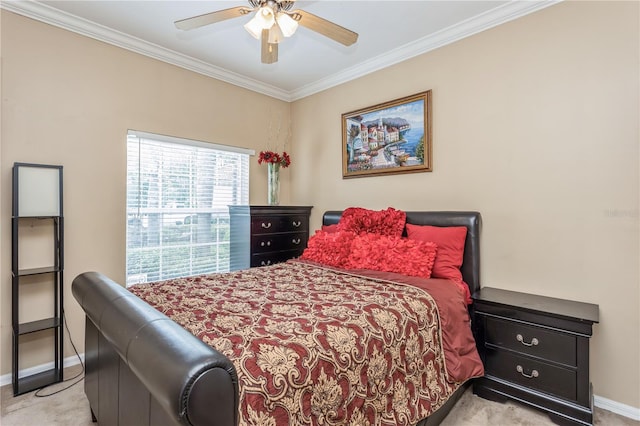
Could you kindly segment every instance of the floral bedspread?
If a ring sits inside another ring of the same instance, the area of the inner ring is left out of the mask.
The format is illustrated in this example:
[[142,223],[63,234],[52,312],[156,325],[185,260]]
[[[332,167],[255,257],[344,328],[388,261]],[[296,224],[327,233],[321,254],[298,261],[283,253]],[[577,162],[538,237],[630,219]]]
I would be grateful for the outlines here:
[[[440,326],[442,316],[434,298],[420,286],[336,270],[305,262],[292,260],[285,263],[223,274],[216,274],[135,285],[130,290],[229,358],[235,365],[239,381],[240,403],[240,425],[264,426],[289,425],[413,425],[440,407],[457,388],[470,377],[482,375],[482,368],[469,330],[468,317],[452,320],[450,311],[448,322],[461,329],[443,333]],[[435,282],[442,299],[454,300],[457,309],[466,313],[465,301],[456,302],[455,286],[442,280],[421,280]],[[457,343],[443,345],[443,335],[459,339],[458,333],[469,333],[463,348]],[[455,372],[448,371],[446,364],[455,365]]]

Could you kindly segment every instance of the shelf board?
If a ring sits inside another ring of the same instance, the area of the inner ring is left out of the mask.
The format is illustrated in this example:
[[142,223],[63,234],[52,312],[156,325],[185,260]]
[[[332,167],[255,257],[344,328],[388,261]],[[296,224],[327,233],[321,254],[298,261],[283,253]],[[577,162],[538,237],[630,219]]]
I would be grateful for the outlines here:
[[44,386],[62,381],[62,370],[54,368],[46,371],[29,376],[18,378],[17,389],[14,396],[26,393],[40,388]]
[[27,276],[36,275],[55,272],[59,272],[62,268],[55,266],[46,266],[48,267],[43,267],[17,270],[19,271],[18,272],[17,276]]
[[63,216],[55,215],[36,215],[34,216],[12,216],[13,219],[53,219],[60,218]]
[[48,318],[40,320],[24,323],[18,324],[18,335],[23,335],[31,333],[55,328],[60,327],[61,323],[60,318],[54,318]]

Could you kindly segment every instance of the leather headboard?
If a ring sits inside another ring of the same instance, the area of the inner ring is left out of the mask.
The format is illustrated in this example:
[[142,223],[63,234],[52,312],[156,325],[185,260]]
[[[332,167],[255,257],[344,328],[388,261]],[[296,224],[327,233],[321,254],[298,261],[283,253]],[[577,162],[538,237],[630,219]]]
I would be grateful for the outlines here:
[[[463,278],[469,287],[472,295],[480,289],[480,244],[481,216],[479,212],[450,211],[406,211],[407,223],[418,225],[427,225],[444,227],[455,226],[467,226],[467,232],[463,262],[461,269]],[[323,225],[337,224],[341,218],[342,211],[326,211],[323,216]]]

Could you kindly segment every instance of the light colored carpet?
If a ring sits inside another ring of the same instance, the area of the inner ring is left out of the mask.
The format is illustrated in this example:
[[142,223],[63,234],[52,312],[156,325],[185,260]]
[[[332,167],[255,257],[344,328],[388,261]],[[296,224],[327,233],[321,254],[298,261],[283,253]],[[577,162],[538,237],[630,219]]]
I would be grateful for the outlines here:
[[[440,426],[509,426],[513,425],[528,426],[555,426],[548,416],[542,412],[515,402],[500,403],[486,400],[473,394],[469,388],[462,396]],[[630,419],[596,407],[594,414],[594,425],[605,426],[640,426],[640,422]]]
[[[89,404],[84,393],[84,380],[58,393],[48,397],[35,397],[36,391],[14,397],[11,385],[3,386],[0,390],[1,395],[0,422],[1,426],[46,426],[50,425],[71,426],[96,426],[91,420]],[[53,385],[41,391],[40,394],[46,395],[67,387],[79,379],[75,379]],[[80,366],[65,369],[64,378],[68,379],[77,375],[81,370]]]
[[[13,398],[11,385],[1,387],[1,410],[0,425],[5,426],[96,426],[91,420],[89,405],[84,393],[84,381],[50,397],[41,398],[35,397],[33,392]],[[538,426],[555,425],[546,415],[540,412],[515,403],[507,403],[503,404],[485,400],[474,395],[470,389],[466,391],[441,425],[446,426],[509,426],[513,425]],[[640,426],[639,422],[596,408],[594,425],[609,426]],[[76,380],[52,386],[42,393],[50,393],[67,386]],[[77,367],[65,370],[65,377],[73,377],[79,371]]]

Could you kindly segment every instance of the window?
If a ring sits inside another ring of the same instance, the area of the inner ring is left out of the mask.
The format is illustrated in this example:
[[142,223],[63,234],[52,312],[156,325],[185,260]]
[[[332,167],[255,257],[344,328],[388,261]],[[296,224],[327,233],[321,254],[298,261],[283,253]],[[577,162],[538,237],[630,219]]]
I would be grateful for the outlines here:
[[133,131],[129,131],[127,141],[127,230],[126,255],[127,285],[138,283],[213,272],[224,272],[229,270],[230,235],[228,205],[248,204],[249,192],[249,158],[254,152],[249,150]]

